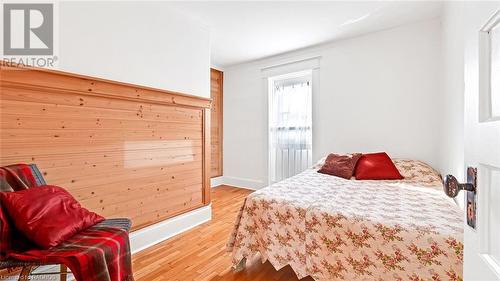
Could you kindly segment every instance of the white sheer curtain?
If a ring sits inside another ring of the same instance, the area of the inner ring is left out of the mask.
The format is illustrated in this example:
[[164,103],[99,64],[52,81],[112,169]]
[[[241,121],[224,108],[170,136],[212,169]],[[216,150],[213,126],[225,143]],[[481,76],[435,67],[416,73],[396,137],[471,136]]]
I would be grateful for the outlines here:
[[311,165],[312,159],[312,84],[310,72],[305,72],[270,78],[269,83],[270,105],[269,119],[270,129],[270,147],[269,151],[270,167],[270,182],[277,182],[301,172]]

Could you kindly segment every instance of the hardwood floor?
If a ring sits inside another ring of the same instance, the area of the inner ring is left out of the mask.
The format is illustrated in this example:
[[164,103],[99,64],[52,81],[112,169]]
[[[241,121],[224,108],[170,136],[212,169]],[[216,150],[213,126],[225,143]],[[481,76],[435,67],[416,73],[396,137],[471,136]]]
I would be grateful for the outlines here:
[[[195,280],[216,281],[226,280],[241,281],[255,281],[259,280],[274,281],[289,281],[298,280],[289,266],[277,272],[269,262],[262,264],[258,259],[247,262],[247,267],[241,272],[235,273],[231,271],[230,253],[226,253],[225,246],[231,231],[238,211],[244,199],[252,191],[226,186],[220,186],[212,190],[212,201],[213,213],[211,221],[143,251],[133,256],[133,265],[135,280],[140,281],[167,280],[172,281],[176,280],[181,281]],[[313,280],[307,278],[305,280]]]

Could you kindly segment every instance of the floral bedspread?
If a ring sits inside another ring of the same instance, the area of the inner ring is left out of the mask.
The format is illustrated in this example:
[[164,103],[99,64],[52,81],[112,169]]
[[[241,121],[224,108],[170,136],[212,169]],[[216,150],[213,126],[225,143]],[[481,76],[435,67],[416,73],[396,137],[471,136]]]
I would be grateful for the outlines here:
[[248,196],[240,212],[228,245],[228,250],[232,252],[233,262],[235,266],[245,259],[260,253],[263,262],[269,260],[277,270],[289,264],[299,278],[310,276],[317,280],[462,280],[463,254],[463,231],[462,212],[456,204],[444,194],[439,175],[426,164],[409,160],[397,160],[396,165],[406,179],[401,181],[365,181],[347,180],[318,173],[313,167],[298,175],[255,192]]

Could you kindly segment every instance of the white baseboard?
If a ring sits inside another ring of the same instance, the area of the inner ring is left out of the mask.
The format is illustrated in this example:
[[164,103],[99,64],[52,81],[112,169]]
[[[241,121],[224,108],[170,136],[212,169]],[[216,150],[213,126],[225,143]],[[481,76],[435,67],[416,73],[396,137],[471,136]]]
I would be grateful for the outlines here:
[[264,182],[256,180],[250,179],[241,178],[224,176],[221,176],[217,177],[211,178],[211,187],[213,188],[217,187],[221,185],[228,185],[240,188],[252,190],[257,190],[267,186]]
[[211,178],[211,186],[212,188],[215,187],[219,186],[224,184],[224,177],[222,176],[217,177]]
[[[221,184],[228,185],[240,188],[248,189],[253,190],[257,190],[262,188],[268,185],[261,181],[251,179],[239,178],[235,177],[223,176],[222,179],[220,179],[216,180],[221,182],[219,185]],[[212,185],[212,187],[217,187],[213,185]]]
[[132,254],[139,252],[183,232],[201,224],[211,220],[211,213],[212,215],[211,204],[177,216],[167,220],[158,223],[133,232],[130,235],[131,250]]

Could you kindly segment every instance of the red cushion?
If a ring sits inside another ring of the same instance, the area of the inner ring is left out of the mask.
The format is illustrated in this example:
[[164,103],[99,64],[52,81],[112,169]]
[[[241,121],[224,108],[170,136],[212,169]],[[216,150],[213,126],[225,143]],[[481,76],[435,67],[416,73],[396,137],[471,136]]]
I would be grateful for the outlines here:
[[380,152],[382,153],[363,154],[357,163],[355,171],[355,178],[358,180],[399,180],[404,178],[399,172],[389,156],[384,152]]
[[60,187],[47,185],[20,191],[12,192],[4,192],[0,193],[0,199],[3,206],[16,227],[20,231],[29,239],[41,247],[45,248],[49,248],[57,245],[71,237],[77,233],[104,220],[102,216],[89,211],[81,206],[67,191]]

